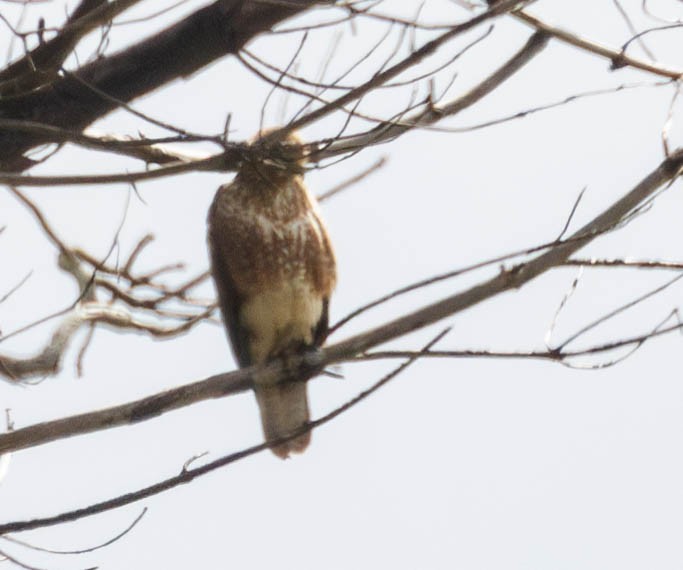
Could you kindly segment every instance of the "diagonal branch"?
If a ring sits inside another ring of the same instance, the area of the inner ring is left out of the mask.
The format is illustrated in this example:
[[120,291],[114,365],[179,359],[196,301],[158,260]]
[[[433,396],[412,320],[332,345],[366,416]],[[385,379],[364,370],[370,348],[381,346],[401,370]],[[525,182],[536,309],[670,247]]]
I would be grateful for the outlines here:
[[419,351],[408,356],[402,363],[355,397],[323,416],[310,422],[302,429],[286,437],[252,446],[219,458],[202,466],[190,469],[185,465],[180,474],[141,489],[79,509],[46,518],[0,524],[0,535],[60,524],[117,508],[163,492],[191,481],[210,472],[267,449],[274,444],[287,441],[327,423],[359,404],[400,374],[407,368],[416,362],[450,331],[446,329],[437,335]]
[[552,268],[563,264],[574,253],[589,243],[597,236],[618,225],[620,221],[655,193],[661,186],[676,179],[683,167],[683,149],[679,149],[665,160],[633,189],[607,209],[564,241],[528,262],[519,265],[508,270],[501,271],[499,275],[465,291],[432,304],[398,319],[329,347],[325,352],[327,358],[332,362],[338,361],[351,354],[357,354],[377,345],[402,336],[436,322],[447,316],[457,313],[503,292],[516,289]]
[[141,0],[115,0],[109,3],[103,0],[88,0],[82,2],[64,26],[55,37],[43,43],[0,72],[0,96],[14,95],[36,88],[57,76],[57,71],[82,38],[100,26],[105,24]]
[[630,56],[622,50],[618,50],[579,36],[569,31],[553,26],[522,10],[511,13],[518,19],[537,30],[548,34],[561,41],[610,60],[613,68],[630,67],[675,80],[683,79],[683,70],[669,67],[656,63],[649,63]]
[[[216,0],[212,4],[200,9],[171,27],[120,52],[97,60],[80,68],[76,72],[51,83],[49,87],[29,94],[0,100],[0,118],[27,120],[72,129],[81,129],[118,107],[121,102],[128,102],[160,87],[175,79],[189,76],[214,61],[226,55],[235,53],[254,37],[286,19],[323,2],[312,0],[288,0],[284,2],[265,2],[258,0]],[[0,168],[7,171],[20,171],[32,165],[22,154],[33,147],[46,141],[43,137],[25,133],[0,133]]]
[[[302,370],[318,370],[327,365],[347,360],[371,348],[425,327],[504,292],[519,288],[550,269],[564,264],[571,255],[589,243],[598,236],[616,226],[665,184],[673,182],[683,169],[683,149],[679,149],[668,157],[629,192],[571,236],[530,261],[502,271],[499,275],[465,291],[446,298],[366,332],[325,348],[318,353],[305,354],[296,361]],[[253,367],[215,376],[122,405],[30,426],[0,436],[0,453],[41,445],[55,440],[150,419],[163,413],[205,400],[224,396],[249,389],[253,375],[257,372],[283,382],[290,374],[279,360],[260,367]]]

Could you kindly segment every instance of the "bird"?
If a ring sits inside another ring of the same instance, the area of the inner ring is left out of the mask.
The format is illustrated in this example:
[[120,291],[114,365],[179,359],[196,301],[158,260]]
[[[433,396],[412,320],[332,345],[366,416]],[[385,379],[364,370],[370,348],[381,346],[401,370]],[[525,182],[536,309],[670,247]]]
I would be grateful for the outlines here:
[[[329,301],[336,284],[336,260],[328,232],[320,214],[316,198],[305,185],[303,173],[306,162],[303,144],[297,133],[290,133],[276,145],[265,145],[266,132],[250,142],[251,153],[246,151],[233,181],[219,187],[208,213],[208,242],[212,274],[224,323],[233,354],[240,368],[267,363],[276,359],[284,360],[319,348],[327,337],[329,318]],[[267,442],[288,437],[304,427],[310,420],[306,381],[289,381],[277,383],[255,374],[254,391],[259,409],[264,436]],[[275,455],[285,460],[291,453],[302,453],[310,443],[310,430],[269,447]],[[274,146],[287,152],[273,153]]]

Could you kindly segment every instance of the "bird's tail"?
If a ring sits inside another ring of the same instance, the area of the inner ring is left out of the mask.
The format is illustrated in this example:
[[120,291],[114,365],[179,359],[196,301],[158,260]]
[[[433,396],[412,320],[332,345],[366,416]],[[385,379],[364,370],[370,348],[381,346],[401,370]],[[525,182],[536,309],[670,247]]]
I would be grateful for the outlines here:
[[[291,382],[269,386],[260,386],[255,389],[256,398],[259,406],[263,430],[266,441],[286,437],[302,427],[309,421],[309,414],[307,392],[307,386],[305,382]],[[270,446],[273,453],[284,460],[291,453],[302,453],[309,444],[311,436],[310,431],[281,444]]]

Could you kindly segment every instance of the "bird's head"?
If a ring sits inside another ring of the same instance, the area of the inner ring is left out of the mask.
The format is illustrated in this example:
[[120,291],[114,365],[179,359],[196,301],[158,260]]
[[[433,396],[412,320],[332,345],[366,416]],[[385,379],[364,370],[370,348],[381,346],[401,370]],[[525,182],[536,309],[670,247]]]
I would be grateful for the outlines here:
[[249,150],[253,153],[250,160],[274,170],[278,170],[284,173],[302,173],[308,160],[309,151],[298,133],[294,131],[278,136],[280,129],[274,128],[261,131],[249,142]]

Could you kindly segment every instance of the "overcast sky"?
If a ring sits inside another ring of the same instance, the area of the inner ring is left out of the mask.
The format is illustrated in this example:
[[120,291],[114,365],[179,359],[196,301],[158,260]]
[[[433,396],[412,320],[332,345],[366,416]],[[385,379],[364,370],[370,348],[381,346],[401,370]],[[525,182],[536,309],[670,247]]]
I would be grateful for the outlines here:
[[[265,452],[143,502],[74,523],[16,536],[40,546],[59,549],[87,548],[121,532],[146,506],[148,513],[131,533],[106,549],[78,557],[44,555],[1,543],[0,547],[42,568],[100,568],[381,569],[680,569],[683,562],[683,338],[673,335],[652,341],[621,364],[600,370],[579,370],[543,361],[494,359],[420,361],[366,401],[314,433],[308,452],[284,462]],[[321,193],[386,156],[386,166],[322,206],[337,253],[339,281],[331,306],[332,323],[378,296],[423,278],[557,238],[582,188],[586,190],[571,226],[575,230],[632,187],[663,160],[661,133],[675,89],[655,76],[628,69],[611,72],[605,60],[553,41],[544,53],[475,108],[439,126],[464,127],[590,91],[637,84],[642,86],[580,100],[518,120],[471,132],[418,131],[306,176],[309,187]],[[134,490],[178,473],[189,458],[207,451],[200,463],[262,441],[257,409],[251,393],[192,406],[141,424],[61,441],[15,454],[0,488],[1,522],[58,513]],[[85,357],[83,377],[74,372],[79,342],[67,353],[62,373],[29,388],[0,383],[0,408],[10,408],[16,427],[125,402],[235,368],[222,326],[207,323],[178,338],[158,342],[142,335],[98,329]],[[207,208],[218,185],[231,180],[230,174],[191,174],[138,184],[138,198],[124,185],[27,190],[66,242],[104,257],[126,211],[120,242],[121,257],[148,231],[157,238],[140,259],[141,272],[175,261],[185,261],[190,275],[206,268],[205,224]],[[541,350],[556,311],[579,271],[566,267],[388,346],[415,349],[446,327],[452,327],[439,349]],[[243,141],[256,133],[269,87],[228,57],[185,81],[178,81],[134,103],[134,108],[192,131],[218,133],[230,112],[232,138]],[[68,305],[78,295],[73,280],[56,268],[56,252],[25,208],[0,189],[0,261],[0,296],[31,270],[33,274],[19,292],[0,305],[0,328],[5,334]],[[646,214],[586,249],[582,256],[683,260],[683,190],[679,182],[660,195]],[[556,344],[598,317],[670,279],[674,273],[620,269],[586,269],[556,324],[551,341]],[[617,47],[632,35],[613,0],[538,1],[530,10],[586,37]],[[519,22],[502,18],[489,36],[438,77],[437,87],[444,88],[457,70],[450,97],[464,92],[522,46],[531,31]],[[298,73],[314,78],[339,32],[343,32],[328,71],[331,78],[368,50],[386,29],[382,22],[360,19],[356,27],[322,28],[308,37]],[[677,285],[587,335],[577,346],[587,346],[649,331],[680,305],[683,286]],[[321,378],[309,383],[313,417],[319,417],[355,395],[396,365],[395,361],[340,366],[344,379]],[[481,281],[500,270],[497,265],[388,303],[350,323],[330,340],[339,340]],[[133,160],[68,148],[31,173],[90,173],[142,169]],[[113,27],[109,53],[205,4],[190,0],[155,21]],[[254,40],[247,49],[278,65],[286,65],[299,45],[299,34]],[[125,112],[115,112],[95,125],[101,132],[154,136],[164,132]],[[682,68],[681,28],[645,37],[654,54],[672,67]],[[57,322],[52,321],[0,345],[0,354],[31,354],[44,345]],[[378,92],[365,103],[364,112],[388,116],[411,100],[410,87],[396,93]],[[421,19],[438,24],[469,17],[455,2],[427,0]],[[265,113],[265,126],[275,126],[295,112],[300,100],[275,93]],[[51,26],[61,22],[65,2],[54,0],[29,9],[23,25],[30,30],[42,14]],[[335,117],[303,131],[305,141],[333,136],[344,118]],[[487,30],[483,27],[441,49],[433,61],[445,61]],[[622,0],[638,30],[657,25],[643,15],[639,0]],[[683,18],[680,1],[656,0],[647,4],[664,16]],[[410,16],[418,3],[386,0],[383,12]],[[143,2],[125,21],[174,2]],[[331,19],[334,13],[319,11],[282,27]],[[674,148],[683,140],[681,120],[674,120],[669,137]],[[0,12],[16,23],[18,6],[0,1]],[[603,363],[619,354],[575,361],[581,367]],[[11,34],[0,26],[0,54],[6,54]],[[97,37],[78,50],[85,60]],[[637,45],[632,54],[648,59]]]

